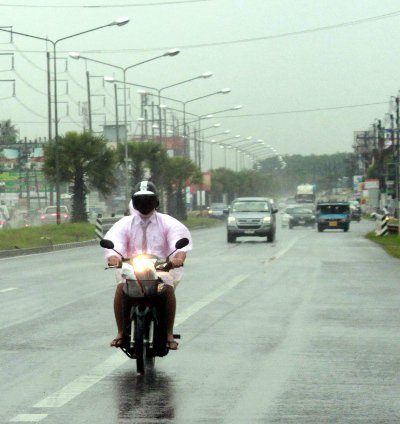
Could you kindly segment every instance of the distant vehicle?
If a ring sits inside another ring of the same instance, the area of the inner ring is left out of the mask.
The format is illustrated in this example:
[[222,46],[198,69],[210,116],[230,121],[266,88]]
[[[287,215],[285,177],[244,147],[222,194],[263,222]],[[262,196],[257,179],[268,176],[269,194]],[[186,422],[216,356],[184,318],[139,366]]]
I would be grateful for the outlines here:
[[289,230],[296,226],[300,226],[309,227],[315,228],[316,220],[314,213],[314,211],[310,208],[299,206],[291,208],[289,222],[288,221]]
[[225,219],[226,217],[225,213],[224,215],[224,210],[227,209],[228,206],[226,204],[222,203],[210,203],[212,204],[208,207],[208,211],[207,211],[209,218]]
[[317,204],[316,210],[317,218],[317,223],[318,231],[321,232],[327,229],[343,229],[346,233],[349,229],[350,225],[350,204],[347,202],[321,202]]
[[296,205],[288,205],[284,210],[281,219],[281,224],[282,228],[285,228],[289,226],[289,222],[291,217],[291,213],[294,207],[296,207]]
[[228,213],[227,222],[227,243],[235,243],[237,237],[248,236],[267,237],[267,242],[273,242],[275,238],[276,228],[276,214],[279,210],[271,205],[269,198],[261,197],[243,197],[234,199],[226,213]]
[[0,212],[2,212],[2,214],[5,220],[9,221],[11,217],[10,218],[10,213],[8,207],[4,204],[0,204]]
[[2,210],[0,208],[0,229],[5,229],[10,228],[9,222],[6,218]]
[[358,201],[350,201],[350,217],[352,221],[355,221],[360,222],[361,220],[362,212],[361,207]]
[[[56,224],[57,222],[57,207],[55,206],[47,206],[44,210],[40,217],[41,224],[45,225],[48,224]],[[70,215],[67,207],[61,204],[60,209],[60,223],[65,223],[70,221]]]
[[295,198],[296,203],[315,203],[316,200],[315,185],[307,184],[303,184],[298,186],[297,187]]

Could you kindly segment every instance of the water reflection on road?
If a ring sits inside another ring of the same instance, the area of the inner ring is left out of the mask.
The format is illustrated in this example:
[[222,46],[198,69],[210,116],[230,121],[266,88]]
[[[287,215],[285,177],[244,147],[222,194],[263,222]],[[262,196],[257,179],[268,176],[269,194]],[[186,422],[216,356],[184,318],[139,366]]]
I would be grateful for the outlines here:
[[161,420],[170,420],[175,418],[175,393],[171,378],[161,371],[155,369],[147,371],[145,375],[138,375],[135,370],[129,371],[115,381],[115,391],[117,407],[116,409],[118,422],[134,422],[134,419]]

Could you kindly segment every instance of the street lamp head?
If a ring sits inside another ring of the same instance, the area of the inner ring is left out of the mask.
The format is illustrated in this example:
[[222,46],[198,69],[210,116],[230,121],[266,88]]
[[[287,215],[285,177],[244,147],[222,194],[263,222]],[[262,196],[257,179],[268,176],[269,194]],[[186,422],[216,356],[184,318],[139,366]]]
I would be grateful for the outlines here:
[[212,126],[214,127],[220,127],[221,125],[221,123],[217,123]]
[[110,26],[114,26],[114,25],[118,26],[122,26],[128,23],[131,20],[127,17],[121,17],[119,18],[118,18],[110,24]]
[[104,79],[105,83],[106,82],[112,83],[115,82],[115,78],[110,76],[105,76]]
[[214,115],[213,114],[209,114],[204,116],[203,115],[202,119],[210,119],[214,117]]
[[72,58],[77,60],[81,58],[81,56],[79,52],[69,52],[69,56]]
[[232,90],[229,88],[223,88],[225,89],[221,89],[220,91],[222,94],[226,94],[230,92]]
[[211,72],[206,72],[202,74],[201,77],[202,78],[208,78],[212,76],[214,74]]
[[228,134],[232,131],[228,129],[222,132],[225,134]]
[[240,138],[241,136],[242,135],[238,134],[233,137],[237,138]]
[[237,105],[231,108],[233,110],[237,110],[242,108],[244,106],[240,105]]
[[176,48],[174,48],[169,50],[162,56],[175,56],[179,54],[180,52],[180,50]]

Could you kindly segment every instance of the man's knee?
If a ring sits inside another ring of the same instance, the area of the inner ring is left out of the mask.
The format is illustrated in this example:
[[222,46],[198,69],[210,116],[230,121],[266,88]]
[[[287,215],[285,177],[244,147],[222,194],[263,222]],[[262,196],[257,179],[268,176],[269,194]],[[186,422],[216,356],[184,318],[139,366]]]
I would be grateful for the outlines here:
[[120,297],[122,296],[124,283],[119,283],[118,285],[117,283],[115,294],[116,297]]

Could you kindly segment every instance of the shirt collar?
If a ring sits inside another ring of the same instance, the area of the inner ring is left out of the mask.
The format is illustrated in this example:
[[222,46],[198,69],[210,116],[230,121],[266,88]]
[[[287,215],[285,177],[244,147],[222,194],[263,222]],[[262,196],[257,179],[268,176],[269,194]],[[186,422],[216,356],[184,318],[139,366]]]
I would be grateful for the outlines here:
[[137,210],[134,210],[132,214],[133,215],[135,219],[137,219],[139,223],[144,223],[149,222],[154,223],[156,220],[156,211],[153,212],[149,218],[146,218],[144,219]]

